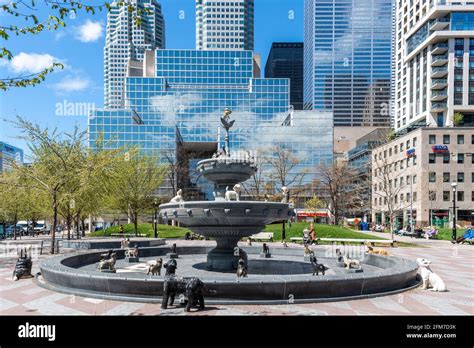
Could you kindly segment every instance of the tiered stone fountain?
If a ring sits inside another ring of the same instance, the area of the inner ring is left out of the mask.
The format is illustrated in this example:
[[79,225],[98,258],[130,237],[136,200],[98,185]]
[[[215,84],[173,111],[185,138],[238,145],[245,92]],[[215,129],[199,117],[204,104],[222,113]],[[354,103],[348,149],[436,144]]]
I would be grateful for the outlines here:
[[267,224],[281,220],[286,220],[292,216],[292,211],[288,203],[249,201],[240,201],[238,196],[241,183],[249,179],[257,170],[255,159],[250,156],[248,152],[239,151],[231,154],[229,143],[229,131],[235,121],[230,119],[231,111],[227,108],[221,121],[226,131],[225,150],[211,158],[198,162],[198,169],[204,177],[214,183],[214,201],[202,201],[186,202],[178,197],[171,202],[160,206],[160,215],[165,218],[175,220],[183,224],[193,232],[216,240],[216,247],[207,254],[207,270],[229,271],[237,268],[238,259],[247,259],[246,253],[237,246],[237,242],[242,238],[261,232]]

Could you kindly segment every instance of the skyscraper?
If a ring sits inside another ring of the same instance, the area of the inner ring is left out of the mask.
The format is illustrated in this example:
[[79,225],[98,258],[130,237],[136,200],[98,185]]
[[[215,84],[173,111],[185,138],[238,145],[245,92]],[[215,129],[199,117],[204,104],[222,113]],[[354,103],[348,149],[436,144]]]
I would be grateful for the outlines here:
[[295,110],[302,110],[303,108],[303,43],[293,42],[275,42],[273,44],[266,63],[265,70],[265,78],[290,78],[290,102],[293,106]]
[[249,50],[253,51],[254,47],[254,0],[196,0],[196,50]]
[[[161,5],[154,0],[127,0],[135,6],[135,10],[130,13],[127,5],[118,6],[116,1],[113,5],[107,16],[106,44],[104,48],[104,106],[107,108],[117,108],[123,106],[123,87],[127,69],[127,65],[130,59],[139,61],[143,59],[145,50],[151,50],[165,47],[164,20],[161,11]],[[138,26],[137,19],[141,20]]]
[[[304,109],[328,109],[334,111],[334,126],[386,126],[390,125],[390,103],[392,0],[305,0],[304,58]],[[367,99],[374,102],[367,103]],[[373,108],[374,103],[379,106]]]
[[[254,63],[252,51],[210,51],[165,49],[146,53],[142,68],[135,67],[136,75],[125,78],[125,108],[113,110],[108,109],[91,111],[89,121],[89,141],[92,148],[96,145],[96,140],[103,135],[107,147],[117,148],[127,145],[140,149],[141,153],[164,161],[170,159],[189,169],[178,173],[175,182],[167,182],[161,193],[166,194],[173,187],[182,188],[186,195],[196,197],[203,194],[212,197],[212,187],[207,188],[200,175],[191,176],[195,171],[198,158],[207,158],[221,148],[224,138],[224,131],[220,124],[220,118],[225,108],[230,108],[237,123],[230,135],[231,148],[235,150],[244,149],[264,153],[271,152],[276,146],[289,149],[300,162],[289,172],[288,180],[305,172],[301,185],[310,185],[315,178],[318,166],[333,163],[333,127],[332,113],[327,111],[292,111],[289,102],[289,79],[268,79],[254,78]],[[269,168],[265,168],[265,175],[269,175]],[[143,76],[137,76],[140,70]]]
[[440,0],[436,1],[406,0],[398,0],[396,10],[396,80],[395,128],[396,132],[407,131],[420,126],[444,127],[453,125],[453,115],[457,112],[464,114],[464,125],[474,124],[474,1],[462,1]]
[[11,161],[14,161],[22,165],[24,159],[23,150],[15,147],[6,143],[0,141],[0,173],[7,171],[11,169]]

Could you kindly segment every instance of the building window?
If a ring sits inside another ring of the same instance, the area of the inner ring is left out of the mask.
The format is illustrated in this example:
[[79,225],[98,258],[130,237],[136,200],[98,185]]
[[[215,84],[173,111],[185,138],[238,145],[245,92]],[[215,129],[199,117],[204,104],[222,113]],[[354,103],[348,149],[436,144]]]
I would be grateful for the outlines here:
[[457,200],[461,202],[464,201],[464,191],[457,191]]
[[464,181],[464,172],[458,172],[457,175],[457,180],[459,183],[463,183]]
[[471,201],[473,201],[474,203],[474,191],[472,191],[471,197]]
[[464,164],[464,154],[458,153],[457,159],[457,163],[460,164]]
[[429,200],[432,201],[436,201],[436,192],[432,191],[430,191],[429,194]]
[[404,200],[404,195],[402,192],[400,195],[400,202],[403,202]]
[[443,144],[450,144],[450,135],[443,135]]
[[443,191],[443,201],[450,201],[450,191]]
[[417,164],[417,156],[414,156],[412,157],[413,165],[415,165]]
[[401,143],[400,146],[400,152],[403,152],[404,148],[404,143]]
[[471,179],[472,183],[474,183],[474,172],[472,172],[471,175],[472,176]]
[[414,192],[413,195],[413,201],[416,202],[417,200],[417,192]]
[[474,145],[474,135],[471,135],[471,144]]
[[415,174],[413,177],[413,184],[416,184],[417,180],[417,176]]
[[443,156],[443,163],[445,164],[449,164],[450,162],[450,154],[448,153],[444,153]]
[[[429,135],[429,144],[436,144],[436,135]],[[473,139],[474,141],[474,138]]]
[[443,175],[443,182],[446,183],[450,182],[450,173],[448,172],[444,172]]
[[436,182],[436,172],[429,172],[429,182],[434,182],[432,183]]
[[413,140],[413,147],[416,147],[417,145],[417,137],[414,137]]
[[464,135],[457,135],[457,143],[460,144],[464,144]]
[[434,153],[429,153],[429,164],[435,164],[436,162],[436,154]]

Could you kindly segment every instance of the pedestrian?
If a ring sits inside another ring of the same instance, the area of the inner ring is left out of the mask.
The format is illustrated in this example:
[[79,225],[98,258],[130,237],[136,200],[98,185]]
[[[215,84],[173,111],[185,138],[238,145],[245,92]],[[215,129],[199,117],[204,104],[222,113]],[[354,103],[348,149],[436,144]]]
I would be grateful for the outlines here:
[[309,235],[310,239],[310,244],[314,244],[316,239],[315,228],[314,229],[314,224],[312,221],[310,224],[310,231]]

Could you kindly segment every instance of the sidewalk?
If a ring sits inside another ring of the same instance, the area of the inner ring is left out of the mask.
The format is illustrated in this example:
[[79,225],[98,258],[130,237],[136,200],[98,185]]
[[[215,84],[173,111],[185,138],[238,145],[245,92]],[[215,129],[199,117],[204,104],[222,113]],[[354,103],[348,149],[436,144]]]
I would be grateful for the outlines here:
[[[395,241],[413,244],[417,244],[427,246],[434,245],[432,246],[441,245],[451,245],[451,242],[446,240],[429,239],[421,238],[414,238],[407,236],[399,236],[394,234],[393,236]],[[352,231],[361,233],[369,235],[386,239],[391,239],[391,233],[382,232],[364,231],[352,230]]]

